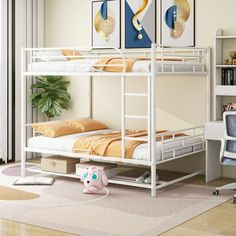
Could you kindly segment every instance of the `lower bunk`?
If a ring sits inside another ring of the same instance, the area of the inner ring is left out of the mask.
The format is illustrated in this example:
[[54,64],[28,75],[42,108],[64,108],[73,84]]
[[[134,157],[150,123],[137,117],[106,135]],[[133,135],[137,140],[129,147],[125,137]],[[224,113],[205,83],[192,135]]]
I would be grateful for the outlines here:
[[[192,177],[204,173],[204,170],[199,170],[189,174],[189,173],[171,180],[163,181],[159,178],[155,179],[155,183],[153,186],[153,179],[149,183],[137,181],[138,176],[130,176],[125,175],[122,166],[136,168],[143,167],[149,171],[150,176],[158,176],[158,171],[156,174],[156,167],[161,164],[185,157],[191,157],[195,154],[205,151],[205,145],[203,127],[195,127],[188,129],[172,132],[168,131],[164,131],[160,133],[157,133],[156,150],[156,160],[154,165],[150,157],[150,148],[148,142],[143,141],[137,144],[133,150],[132,154],[129,158],[121,157],[94,155],[94,153],[87,150],[80,150],[80,153],[75,152],[74,147],[75,141],[86,136],[91,137],[101,134],[111,133],[115,131],[107,129],[98,130],[94,131],[90,131],[60,136],[61,137],[48,137],[44,135],[36,135],[28,139],[27,147],[24,148],[24,152],[28,152],[41,154],[44,157],[53,156],[66,157],[80,159],[80,163],[85,163],[88,161],[92,161],[102,163],[115,163],[118,169],[117,174],[110,177],[108,183],[152,189],[152,193],[158,189],[168,186]],[[81,179],[81,176],[75,173],[57,173],[55,172],[42,170],[40,165],[36,165],[27,169],[33,172],[49,175],[54,175]],[[24,175],[26,169],[26,165],[25,161],[22,161],[22,175]],[[145,136],[141,136],[138,140],[148,138]],[[156,194],[152,194],[153,197]]]

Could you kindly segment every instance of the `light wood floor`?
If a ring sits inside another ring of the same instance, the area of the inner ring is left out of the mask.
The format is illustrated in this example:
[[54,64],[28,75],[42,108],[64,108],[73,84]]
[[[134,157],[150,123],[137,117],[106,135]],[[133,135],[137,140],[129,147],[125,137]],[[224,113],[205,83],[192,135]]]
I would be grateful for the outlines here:
[[[220,235],[227,236],[236,236],[236,204],[232,204],[232,200],[231,200],[196,217],[184,223],[161,235],[162,236],[216,236]],[[0,236],[64,236],[72,236],[72,234],[65,233],[28,225],[6,220],[0,220]],[[227,179],[220,179],[209,184],[209,185],[214,186],[219,186],[234,181]],[[186,182],[203,185],[204,181],[202,177],[197,177]]]

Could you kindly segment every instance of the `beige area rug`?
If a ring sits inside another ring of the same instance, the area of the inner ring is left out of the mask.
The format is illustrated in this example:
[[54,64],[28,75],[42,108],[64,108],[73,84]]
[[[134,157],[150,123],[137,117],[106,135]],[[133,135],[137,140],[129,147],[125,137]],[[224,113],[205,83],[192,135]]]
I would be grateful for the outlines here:
[[18,190],[14,188],[2,186],[0,186],[0,200],[14,200],[14,201],[18,200],[22,201],[23,200],[30,200],[38,198],[39,196],[40,195],[24,191]]
[[[7,219],[57,230],[73,233],[83,236],[111,236],[115,235],[124,236],[151,236],[157,235],[174,227],[224,202],[232,197],[232,191],[226,195],[212,196],[212,188],[203,186],[188,184],[177,184],[159,191],[157,198],[151,198],[148,190],[111,185],[102,193],[97,195],[86,195],[82,193],[83,185],[77,180],[61,178],[57,178],[53,186],[13,186],[18,190],[31,192],[40,195],[40,197],[26,201],[0,201],[0,218]],[[12,187],[12,183],[18,178],[15,173],[19,173],[19,165],[0,167],[0,184],[8,187]]]

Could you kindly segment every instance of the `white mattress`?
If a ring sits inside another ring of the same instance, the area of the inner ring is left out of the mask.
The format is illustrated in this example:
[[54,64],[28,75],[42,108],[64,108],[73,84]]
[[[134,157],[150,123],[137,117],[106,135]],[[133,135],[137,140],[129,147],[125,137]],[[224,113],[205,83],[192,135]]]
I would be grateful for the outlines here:
[[[96,71],[94,67],[93,67],[98,60],[96,59],[80,59],[82,60],[70,61],[66,61],[36,62],[28,65],[28,71],[31,72],[94,72]],[[173,67],[175,68],[175,72],[192,72],[194,68],[195,72],[201,72],[203,68],[203,65],[199,63],[195,62],[191,62],[169,61],[165,61],[164,64],[164,72],[172,72]],[[151,62],[149,61],[136,61],[133,66],[132,72],[149,72],[151,67]],[[162,66],[161,62],[157,62],[157,71],[161,71],[162,67]]]
[[[104,130],[100,131],[94,131],[90,132],[67,135],[55,138],[53,138],[42,136],[33,137],[28,140],[28,147],[32,148],[36,148],[52,150],[58,151],[69,152],[73,152],[73,145],[75,141],[80,137],[85,136],[89,134],[101,133],[108,132],[108,130]],[[193,147],[183,147],[183,142],[177,139],[176,141],[172,142],[167,141],[165,144],[165,150],[170,152],[165,153],[163,159],[165,160],[173,157],[173,153],[169,150],[180,148],[182,149],[176,151],[176,156],[193,152]],[[141,160],[148,160],[148,144],[146,143],[144,144],[138,145],[135,149],[133,153],[132,159]],[[192,137],[186,136],[188,139],[185,140],[185,146],[191,145],[199,143],[203,141],[201,137]],[[157,161],[160,161],[162,158],[161,146],[161,142],[156,142],[157,157]],[[202,144],[196,145],[196,150],[202,149]]]
[[28,71],[31,72],[93,72],[94,70],[93,66],[95,65],[98,60],[96,59],[80,59],[82,60],[70,61],[58,61],[42,62],[38,62],[32,63],[28,65]]

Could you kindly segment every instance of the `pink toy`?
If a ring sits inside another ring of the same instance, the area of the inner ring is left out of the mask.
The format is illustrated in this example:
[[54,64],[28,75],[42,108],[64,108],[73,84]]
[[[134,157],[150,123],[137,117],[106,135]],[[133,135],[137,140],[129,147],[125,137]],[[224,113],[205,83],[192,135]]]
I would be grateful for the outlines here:
[[96,193],[100,191],[108,184],[108,180],[106,175],[102,169],[95,167],[90,167],[84,172],[83,176],[84,188],[83,193]]

